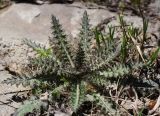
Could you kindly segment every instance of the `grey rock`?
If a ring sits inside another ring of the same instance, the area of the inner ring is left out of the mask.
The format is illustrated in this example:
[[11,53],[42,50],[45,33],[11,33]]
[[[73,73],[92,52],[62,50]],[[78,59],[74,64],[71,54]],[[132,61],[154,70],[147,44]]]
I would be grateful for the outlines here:
[[0,65],[0,71],[6,70],[5,69],[5,68],[1,63]]
[[[67,34],[71,35],[72,37],[76,37],[79,32],[80,25],[82,16],[84,11],[87,10],[87,11],[89,15],[91,25],[94,26],[96,25],[104,19],[107,18],[114,16],[117,16],[117,14],[111,12],[104,9],[88,9],[83,5],[81,3],[75,2],[72,4],[67,5],[63,4],[46,4],[37,6],[37,5],[28,4],[22,3],[24,4],[13,4],[9,9],[4,12],[3,11],[0,15],[0,25],[1,29],[0,34],[2,38],[9,41],[18,40],[16,39],[22,40],[23,38],[27,38],[33,40],[41,42],[45,42],[48,40],[48,36],[51,36],[51,31],[52,33],[51,26],[51,15],[53,15],[57,17],[62,25]],[[137,25],[142,23],[138,23],[137,23],[137,19],[139,22],[140,18],[138,17],[132,17],[134,20],[131,20],[136,23]]]
[[11,78],[11,75],[6,71],[0,71],[0,105],[1,103],[0,108],[0,115],[3,116],[10,116],[10,114],[14,113],[16,107],[17,108],[22,104],[20,103],[12,102],[8,105],[7,105],[3,103],[9,102],[7,100],[11,99],[12,95],[14,95],[17,93],[13,94],[8,94],[6,93],[17,91],[28,89],[29,88],[25,88],[21,86],[17,87],[14,85],[14,86],[3,84],[2,85],[2,81],[8,78]]
[[[8,67],[10,71],[13,71],[18,73],[21,72],[22,68],[26,65],[28,61],[27,58],[28,60],[28,55],[26,54],[29,54],[28,51],[28,47],[25,45],[21,43],[23,42],[16,40],[18,41],[15,41],[11,43],[7,41],[3,40],[1,41],[0,42],[1,46],[0,47],[0,65],[7,67]],[[30,56],[32,57],[33,55],[31,51],[30,50]]]
[[148,6],[150,6],[150,8],[155,12],[153,13],[157,13],[160,17],[160,0],[156,0]]
[[21,19],[27,22],[28,23],[32,23],[34,19],[40,15],[40,11],[39,8],[35,7],[35,6],[28,9],[28,7],[26,6],[17,6],[20,8],[17,8],[22,10],[15,10],[15,12],[19,17]]

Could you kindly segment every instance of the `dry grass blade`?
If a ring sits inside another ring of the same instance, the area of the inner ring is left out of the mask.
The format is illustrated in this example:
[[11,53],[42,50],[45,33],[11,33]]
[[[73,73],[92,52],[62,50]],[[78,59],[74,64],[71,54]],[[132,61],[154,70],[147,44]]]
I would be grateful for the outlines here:
[[136,91],[135,88],[132,87],[132,89],[135,95],[135,101],[133,105],[134,108],[137,114],[138,114],[138,96]]
[[145,62],[142,52],[142,51],[138,42],[130,35],[131,39],[136,46],[137,50],[141,57],[143,61],[144,62]]

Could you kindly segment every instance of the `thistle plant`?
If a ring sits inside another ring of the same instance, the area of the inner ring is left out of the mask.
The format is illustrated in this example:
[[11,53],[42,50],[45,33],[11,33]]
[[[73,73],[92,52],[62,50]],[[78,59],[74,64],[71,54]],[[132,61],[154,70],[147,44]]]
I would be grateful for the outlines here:
[[[107,86],[107,83],[112,79],[116,79],[120,77],[124,77],[131,74],[132,69],[138,67],[129,65],[126,61],[127,57],[129,56],[127,51],[129,47],[128,41],[130,41],[128,38],[128,34],[125,30],[124,22],[122,17],[120,17],[121,28],[123,31],[123,37],[121,43],[121,49],[119,52],[117,49],[117,45],[114,38],[115,28],[113,27],[109,27],[109,32],[106,36],[96,29],[92,30],[90,25],[88,16],[86,10],[83,15],[80,32],[78,37],[80,42],[76,46],[75,51],[73,51],[67,36],[59,23],[59,20],[53,15],[51,19],[52,28],[51,26],[53,36],[49,38],[49,47],[36,43],[27,39],[24,40],[25,43],[34,50],[37,54],[37,58],[30,59],[30,63],[27,68],[30,70],[29,72],[6,79],[3,83],[9,84],[13,85],[13,84],[26,86],[30,86],[35,95],[38,96],[42,93],[48,91],[52,96],[56,96],[61,94],[65,91],[70,91],[69,95],[70,105],[72,108],[73,112],[77,112],[78,108],[82,105],[84,101],[89,100],[85,98],[89,95],[92,97],[97,104],[104,108],[107,113],[111,115],[115,115],[116,111],[110,106],[112,106],[103,95],[101,97],[101,93],[98,88]],[[130,29],[129,33],[131,37],[139,33],[135,29]],[[95,87],[95,91],[88,91],[88,85]],[[117,56],[119,58],[121,55],[121,61],[117,60]],[[39,100],[35,100],[37,105]],[[151,61],[155,59],[154,56]],[[21,114],[20,110],[17,111]],[[33,101],[30,103],[34,104]]]

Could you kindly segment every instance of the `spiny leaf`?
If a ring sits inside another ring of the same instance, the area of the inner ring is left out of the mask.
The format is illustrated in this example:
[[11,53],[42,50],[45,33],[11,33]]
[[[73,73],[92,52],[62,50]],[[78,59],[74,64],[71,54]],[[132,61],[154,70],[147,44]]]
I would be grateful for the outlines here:
[[100,77],[102,76],[96,75],[90,75],[89,77],[88,75],[88,80],[86,81],[90,81],[89,82],[94,84],[98,86],[108,85],[109,81],[107,79],[103,78]]
[[83,15],[82,22],[81,26],[83,27],[81,29],[80,32],[79,36],[80,34],[80,41],[83,46],[84,51],[87,52],[88,52],[91,42],[91,33],[89,21],[87,12],[85,11]]
[[25,116],[27,113],[32,112],[34,111],[32,110],[40,111],[41,105],[42,107],[42,102],[39,100],[29,100],[31,101],[27,101],[16,111],[15,116]]
[[71,99],[71,105],[73,109],[74,112],[76,112],[79,107],[84,100],[85,92],[85,87],[83,83],[83,82],[78,83],[80,82],[75,82],[75,84],[74,82],[72,86]]
[[32,80],[29,76],[25,75],[21,76],[23,75],[19,76],[21,75],[17,76],[12,76],[12,78],[8,78],[1,83],[8,84],[19,86],[21,84],[25,87],[30,85],[31,80]]
[[30,64],[29,65],[31,69],[34,68],[35,70],[33,71],[37,71],[41,72],[41,70],[44,74],[48,74],[46,73],[51,74],[56,73],[57,70],[61,64],[60,63],[55,57],[47,57],[45,58],[41,57],[37,57],[39,58],[35,58],[30,60]]
[[113,114],[111,115],[116,114],[116,110],[112,107],[114,105],[108,101],[108,100],[104,98],[104,96],[99,95],[101,94],[95,94],[94,96],[96,100],[97,104],[98,105],[105,109],[105,111],[110,113]]
[[57,87],[52,90],[52,95],[58,97],[59,97],[60,94],[62,90],[63,90],[70,84],[67,82],[63,82],[65,83]]
[[23,42],[24,43],[34,50],[36,51],[38,49],[46,49],[46,47],[40,44],[35,42],[28,39],[24,39]]
[[100,71],[100,75],[108,78],[112,77],[116,77],[123,76],[129,73],[129,68],[125,67],[120,65],[121,66],[115,66],[112,68],[107,69],[109,70],[104,71]]
[[[53,16],[52,17],[52,27],[53,33],[52,31],[53,37],[54,38],[50,38],[50,42],[51,42],[55,43],[55,47],[56,46],[58,50],[56,51],[59,53],[56,53],[60,55],[56,56],[63,62],[65,63],[65,62],[69,61],[69,62],[73,68],[75,67],[73,62],[72,59],[70,49],[68,43],[66,39],[66,35],[65,35],[63,30],[60,24],[59,25],[59,20],[55,18],[57,17]],[[54,40],[55,38],[57,42],[54,42]]]
[[85,65],[85,54],[83,49],[82,48],[82,44],[79,44],[78,47],[77,54],[76,52],[75,65],[77,70],[82,69]]

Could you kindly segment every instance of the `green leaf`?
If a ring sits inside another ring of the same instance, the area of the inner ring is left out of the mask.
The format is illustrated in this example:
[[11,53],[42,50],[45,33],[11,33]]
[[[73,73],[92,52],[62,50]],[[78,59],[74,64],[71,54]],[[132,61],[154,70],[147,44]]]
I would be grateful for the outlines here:
[[37,48],[35,49],[39,56],[39,57],[48,58],[46,57],[51,57],[52,55],[52,49],[51,48],[45,49]]
[[25,116],[27,112],[28,113],[34,111],[32,110],[40,111],[41,105],[42,107],[42,102],[39,100],[33,100],[29,101],[26,101],[16,112],[16,116]]
[[80,105],[81,105],[85,98],[84,95],[85,97],[85,87],[84,82],[79,82],[81,83],[77,82],[74,82],[72,86],[71,99],[71,105],[74,112],[76,112]]
[[147,65],[151,65],[157,58],[160,50],[160,47],[158,47],[156,51],[151,55],[151,57],[147,63]]
[[122,30],[123,36],[122,34],[121,41],[121,59],[122,63],[125,63],[126,62],[127,54],[128,50],[127,52],[127,47],[128,43],[127,45],[128,40],[125,27],[126,23],[123,18],[123,16],[119,15],[119,19],[120,23],[121,26],[120,26]]
[[101,46],[100,45],[101,41],[100,43],[100,34],[97,29],[97,27],[94,32],[95,33],[95,37],[98,48],[100,51]]
[[[109,35],[110,41],[113,41],[114,38],[115,28],[116,27],[108,26],[109,31]],[[110,43],[110,42],[109,41],[109,43]]]
[[114,77],[124,76],[125,75],[129,73],[129,68],[125,67],[126,66],[118,65],[120,66],[115,66],[111,68],[107,69],[109,70],[104,71],[100,71],[100,76],[103,76],[107,78]]
[[59,56],[57,56],[59,59],[65,63],[66,63],[68,60],[71,65],[73,69],[75,67],[73,62],[72,59],[71,52],[67,41],[66,36],[64,33],[64,31],[59,23],[59,20],[55,18],[57,17],[53,16],[52,17],[52,27],[53,33],[52,31],[53,37],[54,38],[50,38],[50,42],[52,46],[52,43],[55,43],[55,47],[56,46],[58,50],[57,49],[57,54],[59,54]]
[[9,85],[7,84],[16,85],[18,87],[21,83],[24,87],[29,86],[30,86],[32,79],[32,78],[26,75],[22,75],[24,76],[20,75],[18,76],[13,76],[10,78],[5,79],[7,80],[5,80],[1,82],[5,84]]
[[83,68],[85,65],[85,57],[86,57],[82,47],[82,44],[79,43],[78,48],[75,59],[75,65],[77,70],[82,69],[83,69]]
[[63,90],[70,84],[67,82],[64,83],[64,84],[57,87],[52,90],[52,95],[56,97],[56,98],[60,98],[59,97],[62,91]]
[[24,43],[34,50],[39,49],[46,49],[46,47],[40,44],[35,42],[28,39],[23,39],[23,43]]
[[90,101],[95,101],[97,105],[103,107],[101,108],[105,109],[106,114],[107,113],[111,113],[109,114],[114,115],[116,114],[116,109],[113,108],[113,103],[109,102],[109,100],[107,99],[104,98],[106,97],[99,95],[101,94],[95,94],[91,95],[87,95],[88,99],[92,100]]
[[80,41],[83,46],[83,48],[85,52],[88,52],[91,42],[91,31],[89,21],[87,12],[85,11],[83,15],[82,22],[81,27],[82,25],[80,32],[79,37],[80,35]]

